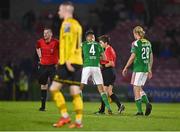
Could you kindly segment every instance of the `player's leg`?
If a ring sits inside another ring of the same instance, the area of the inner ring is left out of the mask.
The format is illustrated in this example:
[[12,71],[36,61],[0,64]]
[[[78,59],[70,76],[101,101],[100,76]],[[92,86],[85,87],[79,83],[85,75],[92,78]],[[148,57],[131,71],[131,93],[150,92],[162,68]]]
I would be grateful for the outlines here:
[[85,84],[86,85],[87,84],[89,76],[90,76],[90,72],[91,72],[89,67],[84,67],[82,70],[81,76],[81,80],[80,89],[83,90]]
[[[105,111],[105,104],[103,100],[101,99],[103,98],[100,98],[101,104],[98,111],[93,113],[98,115],[99,114],[106,114],[104,113]],[[102,75],[103,79],[103,84],[105,80],[104,71],[105,70],[101,70]],[[105,86],[104,85],[104,87],[105,87]]]
[[97,111],[93,113],[98,115],[101,114],[105,114],[105,104],[103,100],[102,101],[102,97],[100,98],[101,104],[98,111]]
[[148,104],[149,102],[149,100],[144,90],[141,88],[140,93],[142,101],[142,103]]
[[142,102],[140,94],[140,91],[141,87],[140,86],[136,86],[134,85],[133,89],[134,93],[136,106],[138,111],[136,114],[137,115],[143,115],[142,106]]
[[120,113],[125,110],[125,106],[122,104],[121,103],[119,99],[116,95],[116,94],[113,93],[113,86],[112,85],[108,85],[110,86],[106,87],[106,92],[107,90],[108,95],[111,99],[114,103],[115,102],[118,108],[118,112]]
[[[103,98],[100,98],[101,104],[98,111],[93,114],[106,114],[104,113],[105,111],[105,104],[103,100],[101,99]],[[103,79],[103,85],[104,83],[105,84],[107,78],[106,74],[106,70],[104,69],[102,70],[101,71]],[[104,85],[105,89],[106,89],[106,86]]]
[[96,84],[98,88],[98,90],[104,103],[105,103],[105,105],[108,109],[108,113],[111,114],[112,114],[112,112],[109,101],[107,95],[107,94],[104,87],[103,86],[103,80],[100,68],[98,66],[97,68],[95,67],[93,68],[92,69],[92,75],[93,79]]
[[142,102],[140,92],[142,84],[142,80],[141,82],[143,75],[141,72],[133,72],[132,76],[131,83],[133,86],[134,95],[135,99],[136,106],[138,111],[136,115],[143,115],[142,108]]
[[39,71],[39,75],[38,80],[40,85],[41,83],[41,107],[38,109],[41,111],[45,111],[46,101],[47,95],[48,83],[47,85],[48,79],[48,70],[46,66],[42,66],[41,64]]
[[81,96],[81,92],[82,92],[80,88],[80,86],[75,85],[71,85],[70,88],[70,93],[73,98],[73,105],[75,113],[76,113],[75,118],[75,122],[68,127],[73,128],[77,127],[79,128],[83,127],[82,123],[83,113],[83,101]]
[[106,114],[104,113],[105,111],[105,104],[103,100],[102,99],[101,97],[101,104],[98,112],[95,113],[98,114]]
[[61,81],[67,77],[67,71],[65,67],[65,65],[61,65],[63,66],[58,66],[54,79],[54,80],[51,85],[50,87],[50,91],[54,101],[60,112],[62,117],[61,117],[57,123],[53,124],[53,126],[57,127],[61,127],[66,124],[69,123],[70,123],[71,120],[67,111],[67,109],[65,99],[61,91],[60,91],[62,87],[63,83]]
[[[146,116],[150,115],[150,114],[152,110],[152,106],[149,101],[147,96],[143,89],[141,87],[140,92],[142,102],[146,104],[146,108],[145,113]],[[147,79],[148,75],[148,73],[143,73],[143,76],[141,80],[141,81],[143,87]]]
[[145,113],[146,116],[150,115],[150,114],[152,110],[152,105],[151,105],[147,96],[143,89],[141,89],[140,92],[142,102],[146,104],[146,108]]
[[103,97],[100,98],[101,104],[98,111],[96,112],[93,113],[98,115],[101,114],[105,114],[105,104],[102,98]]
[[48,66],[44,67],[46,71],[47,72],[42,73],[44,72],[40,73],[42,74],[41,77],[42,75],[41,79],[40,83],[41,81],[41,108],[38,110],[43,111],[44,111],[46,107],[47,92],[48,90],[48,77],[50,80],[50,84],[53,80],[53,78],[55,74],[55,69],[56,71],[55,66],[56,65],[50,65],[52,66]]
[[[123,104],[120,103],[119,98],[115,95],[117,94],[114,94],[112,90],[113,90],[113,85],[115,81],[116,77],[113,69],[111,68],[105,68],[101,70],[102,72],[103,79],[104,83],[104,87],[106,91],[107,92],[109,97],[110,97],[112,101],[116,103],[118,107],[118,111],[121,113],[125,108]],[[98,112],[95,113],[98,114],[102,112],[104,112],[105,108],[104,102],[101,100],[101,104],[100,108]]]
[[62,86],[62,83],[58,83],[60,82],[53,81],[50,87],[50,91],[52,95],[53,99],[56,104],[56,105],[58,108],[60,112],[62,117],[61,117],[57,123],[53,124],[54,127],[61,127],[66,124],[69,123],[70,123],[71,120],[67,111],[67,109],[65,99],[61,91],[60,90]]
[[41,106],[39,110],[41,111],[45,111],[46,105],[47,94],[48,84],[44,85],[41,85]]
[[[148,104],[149,102],[148,98],[146,94],[142,88],[143,87],[141,87],[140,92],[141,98],[143,103]],[[147,73],[142,73],[141,83],[142,85],[140,86],[145,86],[144,85],[147,79],[148,75]]]
[[102,84],[98,84],[98,86],[97,84],[98,90],[104,103],[106,108],[108,109],[108,113],[111,114],[112,114],[112,112],[108,98],[107,94]]
[[76,70],[72,75],[72,81],[79,82],[81,82],[81,87],[77,85],[73,84],[70,87],[70,93],[73,98],[73,105],[75,113],[76,113],[75,118],[75,122],[70,125],[69,128],[82,128],[83,126],[82,122],[83,114],[83,100],[81,94],[82,94],[82,90],[80,89],[83,89],[84,85],[87,84],[88,79],[90,74],[89,69],[86,67],[85,69],[84,67],[81,74],[81,67],[77,65],[73,65],[73,66]]

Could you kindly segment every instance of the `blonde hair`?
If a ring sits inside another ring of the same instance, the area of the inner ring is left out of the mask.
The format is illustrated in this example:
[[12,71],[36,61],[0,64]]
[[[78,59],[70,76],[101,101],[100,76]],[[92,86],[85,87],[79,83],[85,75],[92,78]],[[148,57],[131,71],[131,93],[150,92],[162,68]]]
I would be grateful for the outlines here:
[[141,26],[137,26],[133,29],[133,33],[138,34],[142,39],[145,35],[145,32],[143,28]]

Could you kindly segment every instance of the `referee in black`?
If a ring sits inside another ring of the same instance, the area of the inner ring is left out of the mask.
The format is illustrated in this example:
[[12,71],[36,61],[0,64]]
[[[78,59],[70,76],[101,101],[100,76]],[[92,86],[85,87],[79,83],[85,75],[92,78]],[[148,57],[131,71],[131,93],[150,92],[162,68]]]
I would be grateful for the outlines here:
[[[99,42],[104,49],[105,49],[104,53],[106,57],[106,60],[101,60],[101,70],[103,78],[104,84],[105,89],[108,95],[111,99],[114,103],[115,102],[118,108],[118,112],[120,113],[125,110],[125,106],[122,104],[120,102],[119,98],[113,92],[113,85],[115,81],[116,77],[115,73],[115,69],[114,69],[116,61],[116,54],[114,50],[110,45],[110,37],[107,35],[101,35],[103,36],[99,37]],[[105,109],[105,105],[103,101],[101,99],[101,104],[100,108],[98,112],[95,112],[95,114],[104,114]]]
[[55,69],[55,65],[58,63],[59,53],[59,41],[56,39],[52,38],[52,32],[50,28],[45,28],[43,34],[43,38],[42,38],[37,41],[36,48],[37,53],[40,61],[40,65],[38,71],[39,75],[38,76],[39,83],[41,84],[41,107],[38,109],[41,111],[45,111],[46,102],[48,86],[48,79],[52,80],[54,76],[56,68]]

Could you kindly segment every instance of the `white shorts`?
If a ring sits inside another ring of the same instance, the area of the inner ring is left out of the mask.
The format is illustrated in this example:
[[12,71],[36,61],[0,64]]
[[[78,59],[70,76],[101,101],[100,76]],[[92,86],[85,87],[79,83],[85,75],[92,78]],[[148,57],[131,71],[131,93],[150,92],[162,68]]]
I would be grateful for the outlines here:
[[131,84],[137,86],[144,86],[145,83],[147,79],[148,75],[148,73],[146,72],[133,72],[131,80]]
[[96,85],[103,84],[103,80],[101,71],[99,67],[84,67],[82,71],[81,82],[81,83],[86,84],[87,84],[89,77],[91,76],[93,81]]

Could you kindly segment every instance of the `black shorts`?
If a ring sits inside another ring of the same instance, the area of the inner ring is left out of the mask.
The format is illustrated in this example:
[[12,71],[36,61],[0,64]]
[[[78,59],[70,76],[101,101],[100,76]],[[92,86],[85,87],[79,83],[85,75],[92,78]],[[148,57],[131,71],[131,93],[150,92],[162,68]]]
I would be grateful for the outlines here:
[[110,67],[106,67],[108,68],[102,68],[101,70],[103,78],[104,86],[106,86],[113,85],[115,81],[116,77],[114,68]]
[[56,69],[55,66],[56,65],[40,65],[39,72],[38,80],[41,85],[45,85],[48,83],[48,79],[49,77],[51,81],[52,81],[55,74]]
[[59,65],[57,69],[55,74],[54,81],[60,82],[62,83],[66,83],[72,85],[80,85],[81,77],[82,67],[81,65],[73,64],[72,65],[75,69],[75,71],[73,72],[69,71],[66,66],[65,64],[63,65]]

